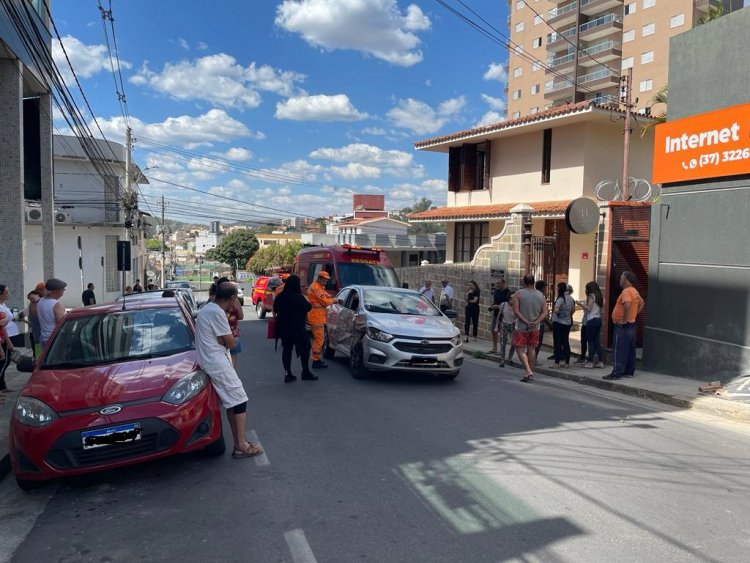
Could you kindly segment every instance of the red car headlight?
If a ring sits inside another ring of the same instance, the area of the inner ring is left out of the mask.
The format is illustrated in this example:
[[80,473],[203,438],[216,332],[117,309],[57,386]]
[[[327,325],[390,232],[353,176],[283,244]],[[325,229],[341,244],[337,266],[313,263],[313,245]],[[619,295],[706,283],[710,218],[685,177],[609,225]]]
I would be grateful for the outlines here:
[[184,376],[176,383],[172,387],[162,398],[162,401],[175,405],[181,404],[193,398],[206,387],[208,379],[206,374],[201,370],[197,370]]
[[51,423],[59,417],[50,407],[40,400],[31,397],[21,396],[17,401],[14,412],[14,416],[17,421],[22,424],[33,427],[43,427]]

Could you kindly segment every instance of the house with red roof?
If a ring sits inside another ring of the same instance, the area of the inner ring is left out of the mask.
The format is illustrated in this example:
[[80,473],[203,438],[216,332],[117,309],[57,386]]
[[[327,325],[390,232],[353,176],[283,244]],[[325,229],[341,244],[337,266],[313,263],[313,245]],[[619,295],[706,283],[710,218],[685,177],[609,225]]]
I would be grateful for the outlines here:
[[[448,182],[447,205],[411,215],[409,222],[443,222],[447,223],[446,266],[453,265],[455,270],[469,269],[471,277],[489,272],[490,278],[504,276],[512,286],[519,287],[527,266],[522,240],[524,227],[532,233],[531,271],[537,279],[545,279],[552,290],[553,282],[565,281],[574,286],[576,299],[582,297],[585,284],[596,278],[604,290],[616,270],[628,269],[647,274],[650,202],[621,201],[617,194],[623,168],[624,111],[585,100],[523,117],[415,142],[416,150],[447,154]],[[650,186],[653,148],[653,130],[641,131],[653,119],[637,113],[630,138],[629,176]],[[566,218],[569,204],[580,198],[589,198],[596,203],[597,217],[587,233],[572,232]],[[616,254],[619,260],[614,269],[611,258]],[[602,199],[597,198],[597,186],[604,183],[599,193]],[[645,260],[645,265],[630,263]]]

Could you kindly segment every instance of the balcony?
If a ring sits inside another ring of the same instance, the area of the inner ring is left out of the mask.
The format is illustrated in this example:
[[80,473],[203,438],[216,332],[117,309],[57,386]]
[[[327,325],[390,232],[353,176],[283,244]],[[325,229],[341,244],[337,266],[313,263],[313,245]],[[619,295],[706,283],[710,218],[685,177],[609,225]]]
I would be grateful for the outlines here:
[[624,0],[580,0],[581,9],[581,13],[587,16],[595,16],[607,10],[618,7],[622,8]]
[[575,27],[559,32],[549,34],[547,40],[547,47],[549,51],[555,52],[570,45],[569,41],[573,43],[576,33],[576,27]]
[[622,31],[622,17],[611,13],[585,23],[579,26],[579,37],[581,40],[590,41],[604,37]]
[[546,73],[551,74],[568,73],[573,70],[575,62],[576,54],[571,52],[570,54],[548,59],[546,65],[547,66]]
[[571,95],[573,91],[573,79],[571,75],[567,81],[563,79],[555,81],[550,85],[545,85],[544,92],[545,98],[559,99]]
[[579,65],[585,67],[589,67],[612,61],[619,60],[622,54],[620,41],[606,41],[582,48],[579,57]]
[[578,83],[579,85],[589,90],[600,90],[610,88],[618,85],[620,80],[620,74],[616,71],[607,69],[603,69],[578,77]]
[[562,6],[559,6],[548,11],[547,24],[558,27],[576,23],[578,14],[578,1],[573,2]]

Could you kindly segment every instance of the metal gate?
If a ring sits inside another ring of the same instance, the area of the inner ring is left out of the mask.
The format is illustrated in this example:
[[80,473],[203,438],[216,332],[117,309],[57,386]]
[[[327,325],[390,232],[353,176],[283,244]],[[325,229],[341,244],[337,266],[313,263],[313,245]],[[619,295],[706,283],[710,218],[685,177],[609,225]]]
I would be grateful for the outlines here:
[[[640,206],[638,207],[612,207],[612,250],[609,284],[609,304],[611,309],[622,291],[619,285],[620,276],[625,271],[630,271],[634,273],[637,281],[634,286],[648,305],[648,280],[650,224],[651,210],[650,206]],[[647,322],[647,308],[641,312],[637,319],[636,332],[636,347],[642,347],[643,336]],[[608,333],[608,342],[611,346],[613,332],[610,319],[610,329]]]
[[542,280],[546,282],[545,295],[550,306],[554,301],[555,293],[557,263],[556,249],[557,243],[557,236],[533,236],[532,241],[531,274],[534,275],[535,280]]

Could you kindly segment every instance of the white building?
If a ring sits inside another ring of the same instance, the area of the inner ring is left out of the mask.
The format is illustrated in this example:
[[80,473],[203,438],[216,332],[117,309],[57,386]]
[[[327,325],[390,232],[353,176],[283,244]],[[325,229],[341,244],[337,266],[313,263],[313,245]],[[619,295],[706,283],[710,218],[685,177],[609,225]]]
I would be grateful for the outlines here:
[[205,252],[218,246],[221,242],[223,238],[223,235],[219,233],[206,231],[200,231],[197,235],[195,241],[195,254],[199,256],[205,255]]
[[[109,157],[106,163],[95,168],[76,137],[55,135],[53,141],[54,155],[55,223],[54,269],[56,277],[69,283],[63,300],[66,307],[82,306],[81,294],[88,283],[94,283],[98,302],[113,301],[122,290],[122,273],[117,268],[117,241],[131,240],[131,270],[126,273],[126,284],[132,284],[136,278],[144,279],[144,235],[145,223],[143,215],[134,210],[132,230],[124,227],[126,219],[123,204],[123,188],[125,181],[125,151],[121,144],[99,140],[88,140],[97,145],[98,152]],[[45,280],[42,265],[42,229],[39,210],[36,203],[27,201],[24,249],[26,267],[24,273],[24,295],[33,289],[37,283]],[[144,184],[148,183],[134,165],[134,179]],[[101,171],[110,173],[102,176]]]

